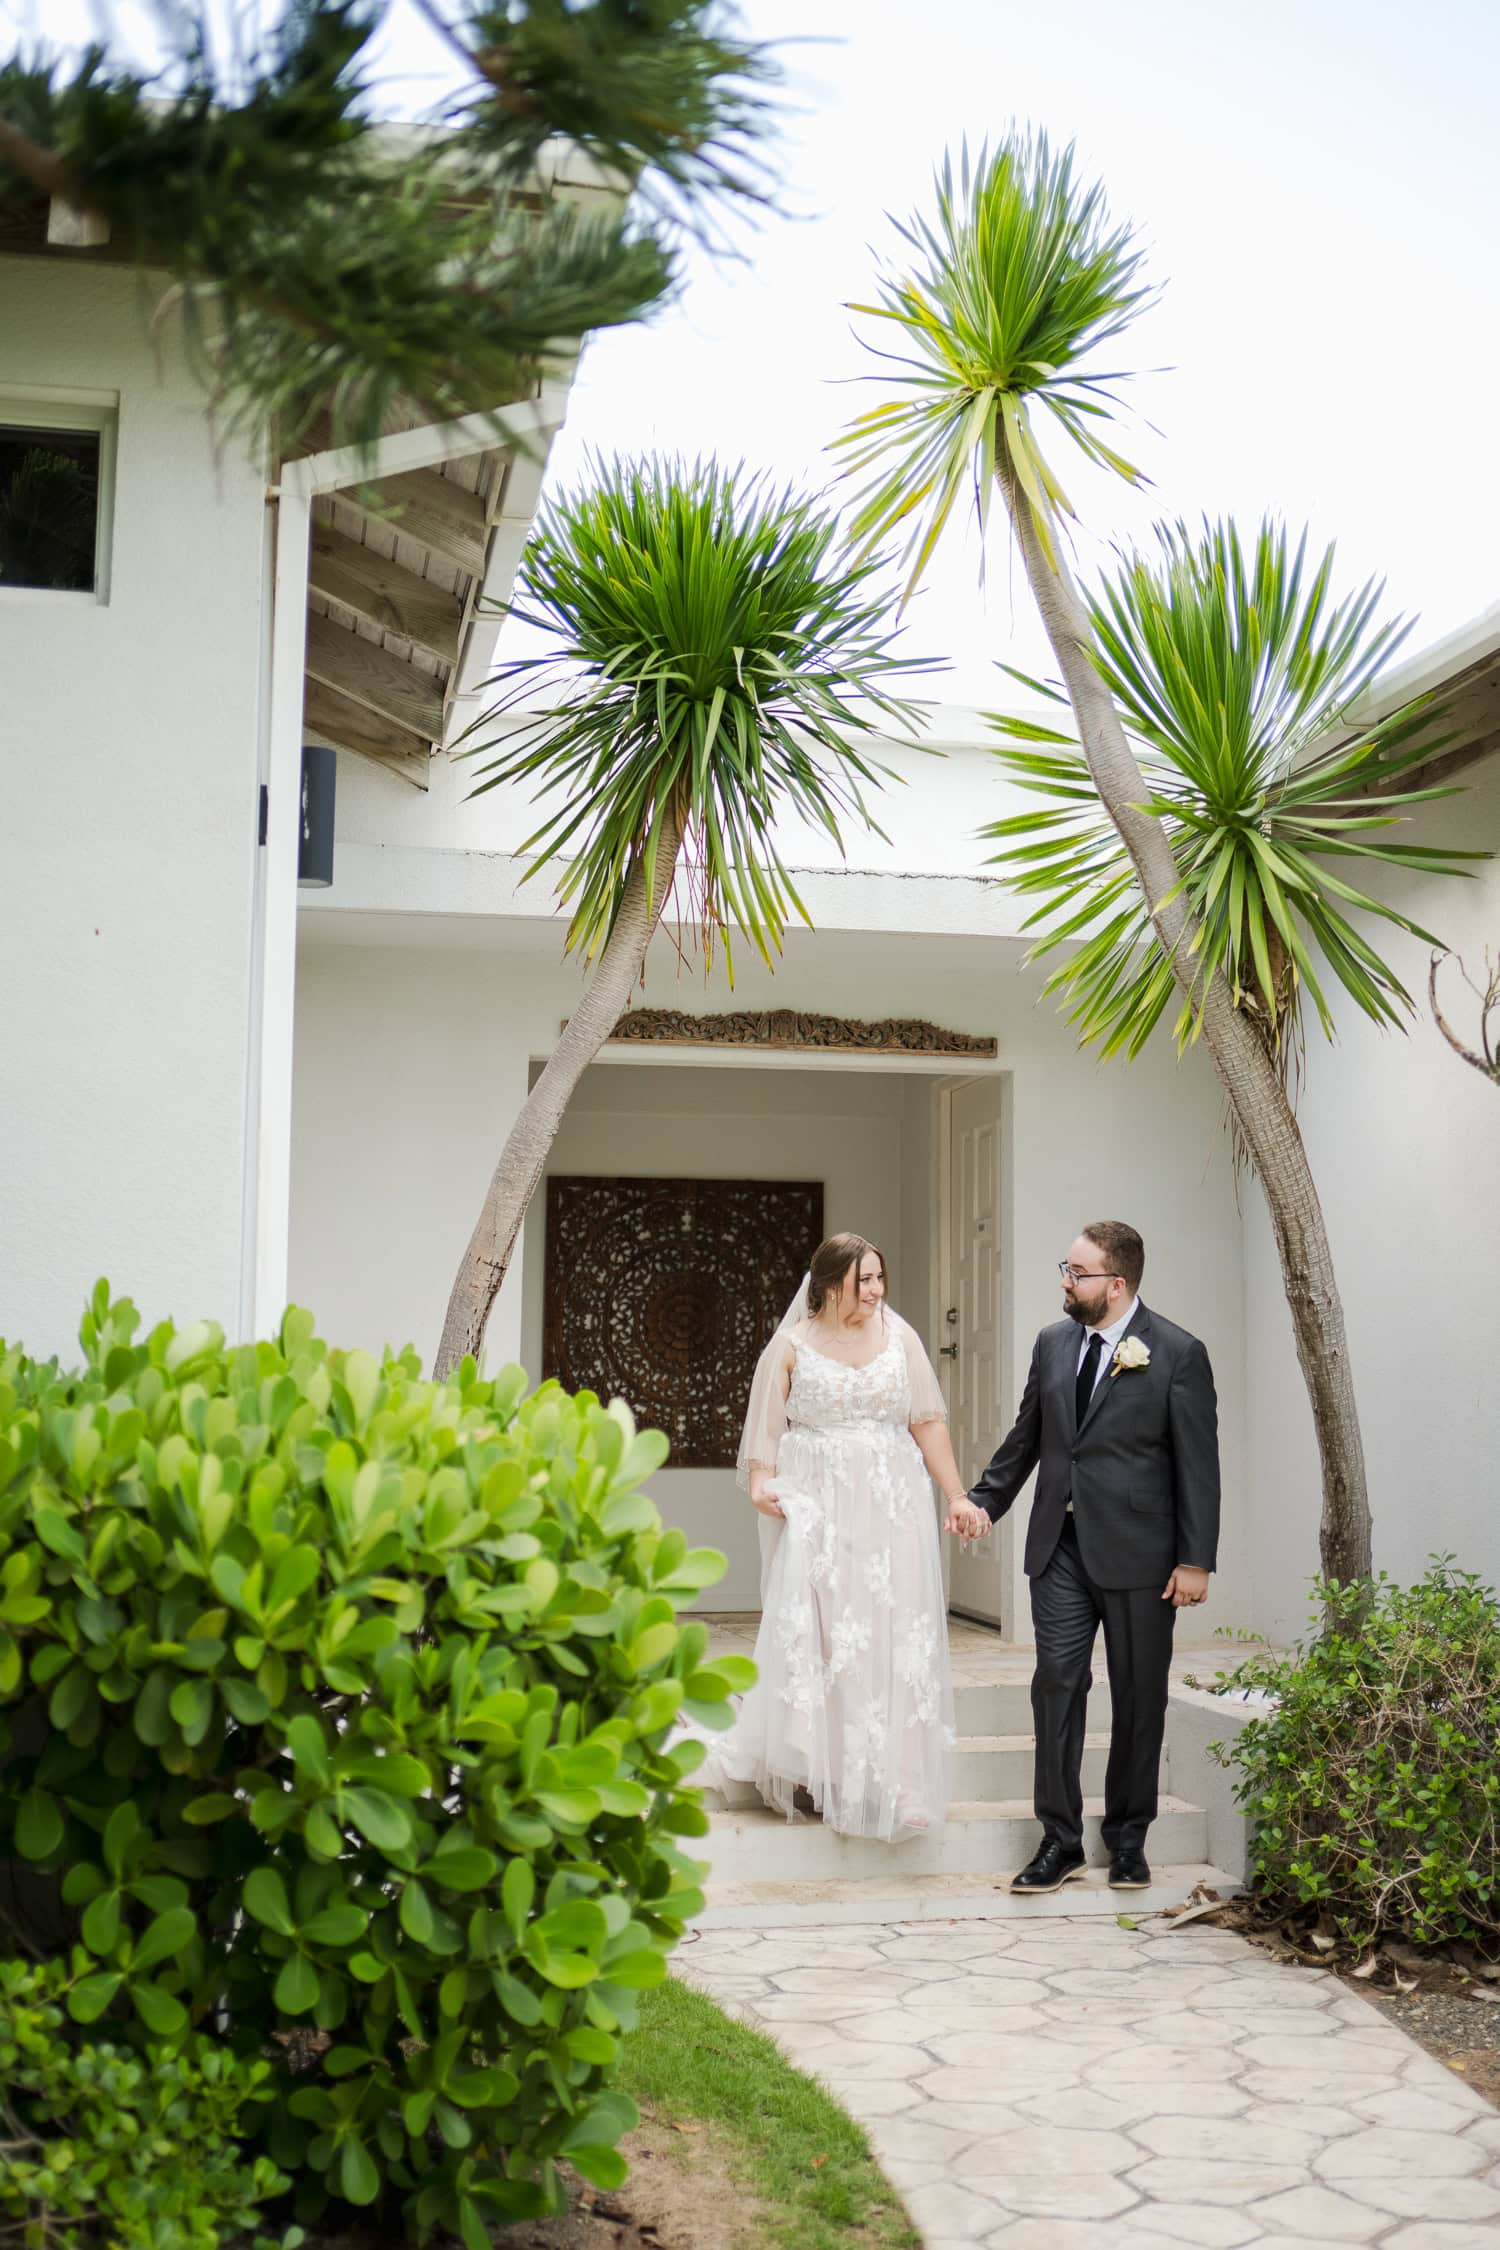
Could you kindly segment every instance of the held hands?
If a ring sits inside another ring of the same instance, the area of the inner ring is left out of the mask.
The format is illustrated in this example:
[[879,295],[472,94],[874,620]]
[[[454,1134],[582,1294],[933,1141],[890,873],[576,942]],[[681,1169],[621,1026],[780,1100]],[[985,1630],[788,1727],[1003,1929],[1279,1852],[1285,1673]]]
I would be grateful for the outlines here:
[[966,1495],[958,1494],[950,1497],[943,1527],[945,1531],[956,1534],[964,1541],[985,1537],[992,1528],[991,1520],[987,1513],[969,1500]]
[[1172,1602],[1174,1607],[1199,1605],[1207,1599],[1210,1575],[1207,1571],[1191,1566],[1178,1566],[1170,1576],[1161,1599]]

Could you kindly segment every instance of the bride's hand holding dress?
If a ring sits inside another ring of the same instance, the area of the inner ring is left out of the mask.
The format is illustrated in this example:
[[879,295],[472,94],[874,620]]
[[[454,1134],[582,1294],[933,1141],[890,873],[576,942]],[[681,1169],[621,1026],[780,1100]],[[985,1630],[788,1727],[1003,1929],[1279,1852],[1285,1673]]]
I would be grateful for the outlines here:
[[755,1653],[759,1673],[730,1734],[711,1748],[700,1780],[752,1784],[764,1801],[792,1816],[796,1792],[806,1791],[828,1825],[848,1834],[888,1838],[939,1823],[946,1815],[953,1712],[940,1548],[926,1452],[942,1474],[951,1509],[958,1484],[937,1379],[912,1329],[882,1304],[852,1341],[863,1357],[836,1356],[825,1347],[852,1342],[796,1308],[761,1357],[741,1448],[740,1477],[761,1515],[762,1617]]

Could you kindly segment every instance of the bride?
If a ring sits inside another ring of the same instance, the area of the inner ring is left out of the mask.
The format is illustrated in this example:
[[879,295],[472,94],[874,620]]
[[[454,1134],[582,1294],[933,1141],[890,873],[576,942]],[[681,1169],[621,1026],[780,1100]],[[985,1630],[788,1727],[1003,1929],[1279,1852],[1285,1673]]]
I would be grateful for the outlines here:
[[934,1477],[948,1502],[947,1529],[966,1527],[968,1504],[955,1462],[936,1376],[914,1332],[886,1304],[887,1270],[880,1249],[857,1235],[840,1233],[820,1245],[796,1300],[759,1361],[740,1450],[739,1478],[762,1517],[762,1618],[755,1649],[758,1683],[745,1697],[731,1733],[713,1746],[696,1779],[711,1786],[749,1782],[769,1805],[788,1814],[812,1809],[842,1833],[888,1839],[944,1820],[953,1707],[939,1541],[928,1477]]

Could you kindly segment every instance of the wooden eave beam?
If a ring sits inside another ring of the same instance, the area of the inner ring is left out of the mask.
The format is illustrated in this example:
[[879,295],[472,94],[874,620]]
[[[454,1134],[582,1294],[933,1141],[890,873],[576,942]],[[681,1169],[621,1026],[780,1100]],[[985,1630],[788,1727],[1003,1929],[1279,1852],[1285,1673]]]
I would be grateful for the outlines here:
[[361,756],[425,790],[431,759],[430,746],[410,731],[375,717],[369,710],[313,679],[306,681],[304,701],[304,730],[333,747]]
[[451,666],[457,659],[464,610],[460,599],[326,524],[314,522],[311,539],[310,587],[375,625],[414,642]]
[[433,469],[419,469],[340,490],[339,499],[401,535],[417,542],[472,577],[483,570],[487,537],[486,508],[479,496]]
[[444,698],[437,681],[383,649],[316,613],[308,614],[305,669],[308,676],[430,744],[441,738],[444,720]]

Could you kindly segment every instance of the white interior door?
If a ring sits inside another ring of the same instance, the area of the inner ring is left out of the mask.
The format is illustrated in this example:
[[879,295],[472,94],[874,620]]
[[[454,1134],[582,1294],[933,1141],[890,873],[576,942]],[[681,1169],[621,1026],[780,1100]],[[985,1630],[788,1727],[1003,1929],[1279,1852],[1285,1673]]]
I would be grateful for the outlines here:
[[[964,1482],[972,1484],[1000,1439],[1000,1275],[1001,1082],[993,1077],[974,1079],[953,1089],[948,1100],[949,1117],[946,1268],[950,1295],[942,1314],[939,1347],[955,1452]],[[998,1529],[966,1549],[951,1540],[949,1598],[951,1608],[998,1626],[1004,1619],[1003,1541]]]

